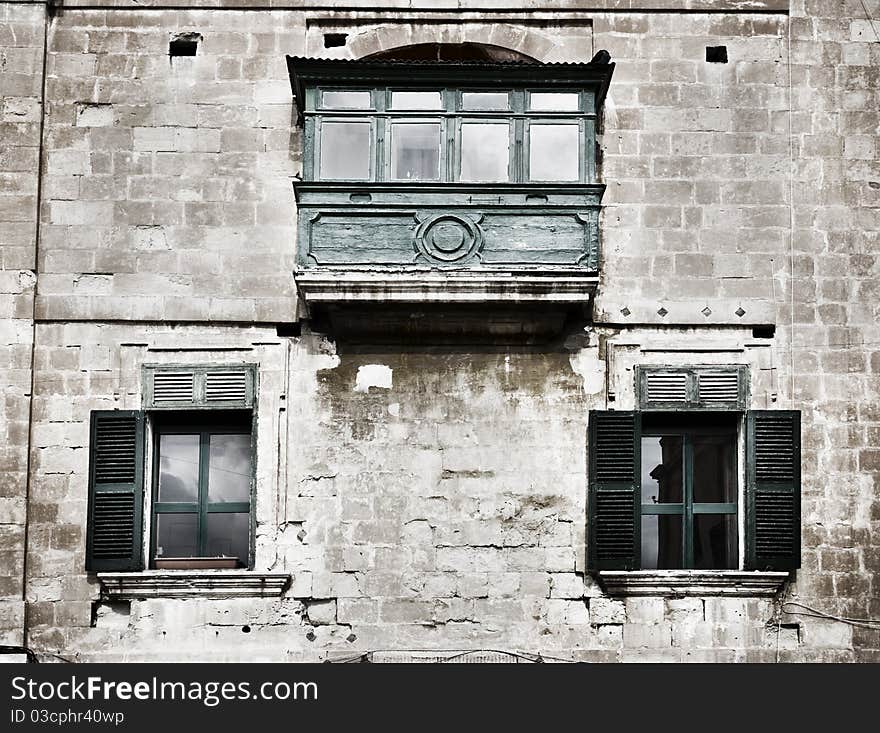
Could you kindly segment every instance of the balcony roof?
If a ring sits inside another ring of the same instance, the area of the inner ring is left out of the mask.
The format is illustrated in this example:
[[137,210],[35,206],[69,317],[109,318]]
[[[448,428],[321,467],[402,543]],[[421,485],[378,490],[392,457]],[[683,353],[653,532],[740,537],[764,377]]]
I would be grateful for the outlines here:
[[484,88],[496,86],[507,87],[538,86],[543,87],[592,87],[596,89],[597,109],[602,105],[615,67],[615,63],[532,63],[520,61],[422,61],[324,59],[286,56],[292,92],[300,108],[306,87],[343,84],[376,86],[386,84],[402,87],[423,87],[433,85]]

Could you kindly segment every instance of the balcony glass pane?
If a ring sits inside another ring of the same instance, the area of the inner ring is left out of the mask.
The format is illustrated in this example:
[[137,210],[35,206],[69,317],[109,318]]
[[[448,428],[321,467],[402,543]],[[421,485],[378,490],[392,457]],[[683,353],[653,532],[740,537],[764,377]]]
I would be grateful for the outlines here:
[[324,91],[322,94],[322,107],[332,109],[368,109],[372,108],[371,95],[370,91]]
[[236,435],[216,434],[210,436],[209,453],[209,468],[208,501],[213,502],[245,502],[250,500],[251,468],[251,435]]
[[565,93],[533,93],[530,94],[529,110],[534,111],[558,111],[562,112],[579,110],[579,94],[575,92]]
[[695,434],[692,439],[694,454],[693,500],[697,503],[732,503],[737,501],[736,460],[736,444],[734,435],[703,435]]
[[391,177],[396,180],[439,180],[440,162],[440,123],[435,123],[392,123]]
[[199,452],[200,435],[159,435],[159,461],[158,502],[198,502]]
[[643,515],[641,519],[641,569],[675,569],[683,567],[682,562],[682,516],[678,514],[669,515]]
[[462,109],[470,111],[493,110],[507,110],[509,106],[508,92],[462,92]]
[[239,559],[244,566],[248,563],[249,513],[207,513],[207,540],[206,555],[210,557],[234,557]]
[[198,541],[197,537],[198,515],[194,513],[178,513],[166,514],[156,514],[156,557],[167,558],[194,557],[198,555]]
[[693,534],[694,567],[700,569],[731,569],[738,567],[737,532],[737,519],[736,514],[695,514]]
[[669,435],[665,436],[643,436],[641,446],[641,502],[646,505],[670,503],[681,503],[683,499],[683,470],[682,449],[683,441],[681,435]]
[[579,133],[578,126],[574,124],[547,124],[542,123],[530,125],[529,152],[529,165],[530,181],[577,181],[579,174],[579,150],[578,141]]
[[441,92],[437,91],[392,91],[391,98],[391,108],[399,110],[436,110],[442,108]]
[[370,122],[324,122],[321,126],[320,178],[324,180],[364,180],[370,177]]
[[465,181],[508,181],[509,129],[508,123],[462,123],[461,128],[461,165],[460,180]]

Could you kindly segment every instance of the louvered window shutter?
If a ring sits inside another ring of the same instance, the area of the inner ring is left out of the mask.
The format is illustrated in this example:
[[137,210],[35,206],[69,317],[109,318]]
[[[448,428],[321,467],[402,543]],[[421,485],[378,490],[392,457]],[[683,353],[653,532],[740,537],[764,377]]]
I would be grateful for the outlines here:
[[640,416],[638,412],[620,411],[591,411],[589,415],[589,508],[588,565],[591,570],[631,570],[639,568],[640,552],[640,502],[639,498],[640,434]]
[[746,541],[748,570],[790,570],[800,567],[801,488],[800,453],[800,413],[796,411],[753,410],[747,414],[747,476]]
[[142,569],[143,458],[144,454],[144,417],[141,411],[93,411],[91,415],[88,522],[87,533],[86,570],[99,571],[130,571]]

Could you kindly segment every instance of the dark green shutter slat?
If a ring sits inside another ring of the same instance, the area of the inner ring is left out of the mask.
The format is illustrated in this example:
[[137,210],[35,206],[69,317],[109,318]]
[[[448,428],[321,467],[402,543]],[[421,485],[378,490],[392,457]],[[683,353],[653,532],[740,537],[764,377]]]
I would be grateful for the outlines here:
[[90,438],[89,497],[86,560],[86,569],[96,571],[130,571],[142,569],[143,456],[144,446],[144,417],[141,411],[93,411],[91,415]]
[[640,506],[638,498],[640,470],[640,413],[625,411],[591,411],[589,415],[588,451],[589,455],[589,508],[588,566],[592,570],[625,570],[638,569],[640,552]]
[[756,570],[791,570],[800,567],[801,522],[800,415],[798,411],[755,410],[747,413],[747,475],[746,540],[748,568]]

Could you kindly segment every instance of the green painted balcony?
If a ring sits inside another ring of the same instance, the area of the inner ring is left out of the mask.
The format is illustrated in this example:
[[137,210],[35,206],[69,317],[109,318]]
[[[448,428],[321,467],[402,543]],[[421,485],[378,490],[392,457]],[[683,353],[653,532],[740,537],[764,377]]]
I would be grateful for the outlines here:
[[600,110],[614,67],[612,63],[554,64],[495,62],[465,63],[319,60],[287,57],[303,134],[303,176],[293,184],[298,213],[296,282],[307,309],[344,304],[587,304],[598,283],[600,255],[599,213],[605,186],[598,181],[596,142]]

